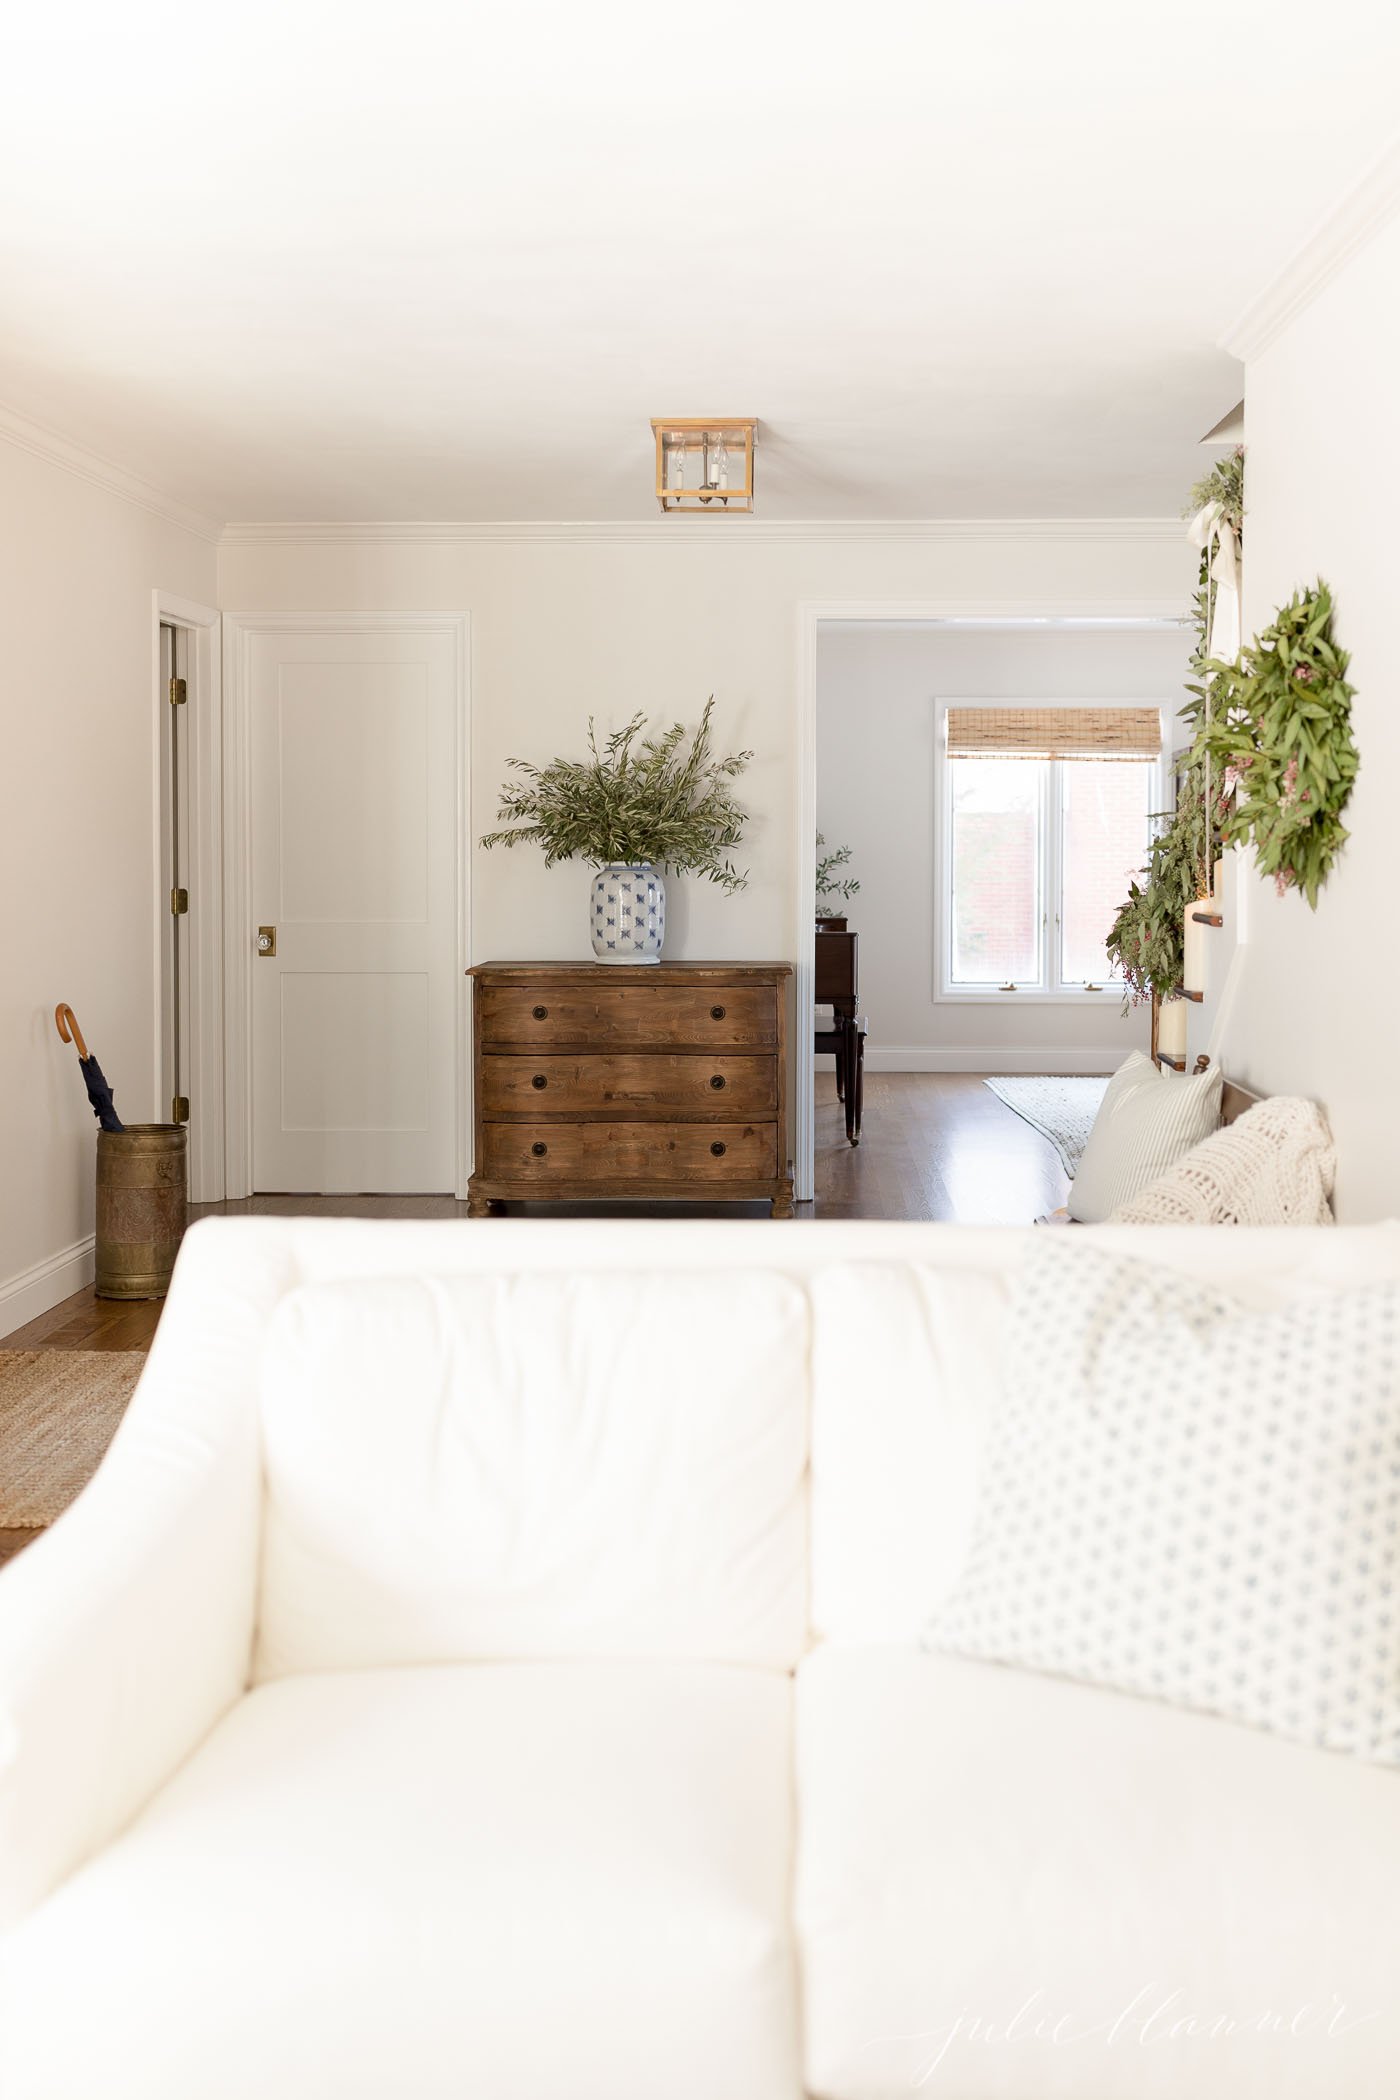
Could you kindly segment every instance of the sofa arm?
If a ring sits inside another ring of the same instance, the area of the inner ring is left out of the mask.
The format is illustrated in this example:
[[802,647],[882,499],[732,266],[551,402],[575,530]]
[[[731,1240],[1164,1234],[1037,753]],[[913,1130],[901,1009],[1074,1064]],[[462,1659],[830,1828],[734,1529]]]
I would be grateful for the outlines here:
[[0,1573],[0,1933],[12,1925],[132,1819],[246,1686],[255,1615],[261,1508],[261,1455],[256,1385],[257,1357],[271,1304],[284,1286],[259,1261],[238,1263],[230,1278],[218,1234],[198,1226],[186,1239],[151,1354],[125,1418],[96,1476],[58,1523]]

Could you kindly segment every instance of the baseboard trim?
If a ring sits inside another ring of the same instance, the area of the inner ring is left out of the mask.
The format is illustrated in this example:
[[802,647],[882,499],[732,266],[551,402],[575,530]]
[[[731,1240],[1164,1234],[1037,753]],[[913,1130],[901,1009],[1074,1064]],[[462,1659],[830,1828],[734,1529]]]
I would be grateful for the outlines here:
[[1109,1050],[1088,1046],[1053,1047],[1037,1046],[974,1045],[953,1047],[901,1046],[867,1047],[865,1058],[866,1069],[875,1072],[969,1073],[991,1075],[1102,1075],[1114,1072],[1131,1046]]
[[0,1338],[7,1336],[92,1283],[95,1275],[95,1236],[89,1235],[0,1284]]

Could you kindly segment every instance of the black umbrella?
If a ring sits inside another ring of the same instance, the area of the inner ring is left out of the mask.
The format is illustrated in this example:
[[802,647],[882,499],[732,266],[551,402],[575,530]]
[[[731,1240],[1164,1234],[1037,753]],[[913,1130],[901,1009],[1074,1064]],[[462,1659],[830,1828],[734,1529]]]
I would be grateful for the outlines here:
[[66,1043],[71,1041],[76,1045],[89,1099],[102,1131],[119,1132],[125,1128],[114,1108],[112,1089],[96,1059],[90,1056],[71,1007],[61,1002],[55,1009],[56,1026],[61,1039]]

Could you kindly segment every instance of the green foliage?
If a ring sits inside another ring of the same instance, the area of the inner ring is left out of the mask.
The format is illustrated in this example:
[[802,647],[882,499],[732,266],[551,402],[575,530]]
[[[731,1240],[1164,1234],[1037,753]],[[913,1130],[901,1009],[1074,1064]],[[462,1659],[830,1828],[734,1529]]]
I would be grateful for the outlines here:
[[[1201,734],[1208,716],[1222,717],[1227,704],[1219,678],[1220,669],[1206,653],[1212,598],[1209,546],[1202,550],[1194,599],[1195,639],[1190,662],[1194,674],[1181,713],[1192,729],[1193,745],[1182,772],[1175,811],[1156,819],[1162,827],[1151,846],[1141,882],[1134,882],[1109,935],[1107,948],[1124,973],[1129,1004],[1157,995],[1164,1000],[1179,995],[1183,986],[1185,913],[1192,903],[1210,893],[1211,873],[1205,822],[1206,753]],[[1214,502],[1237,534],[1243,535],[1245,451],[1241,445],[1219,462],[1194,486],[1184,515],[1190,517]],[[1220,797],[1218,770],[1213,801],[1216,833],[1228,812],[1228,800]]]
[[820,851],[825,845],[824,835],[818,832],[816,838],[818,857],[816,870],[815,891],[818,905],[838,897],[844,901],[857,894],[861,886],[859,880],[854,878],[835,879],[836,871],[849,864],[853,850],[846,845],[823,855]]
[[1183,517],[1193,517],[1210,503],[1218,503],[1225,518],[1237,534],[1241,533],[1244,514],[1244,472],[1245,448],[1241,445],[1236,447],[1226,458],[1219,461],[1193,486]]
[[1179,995],[1183,987],[1185,914],[1190,905],[1210,891],[1206,852],[1203,772],[1191,768],[1183,778],[1175,811],[1157,820],[1164,826],[1152,842],[1141,882],[1133,882],[1105,943],[1109,954],[1122,971],[1126,986],[1125,1009],[1156,994],[1164,999]]
[[[1208,646],[1213,590],[1210,574],[1211,544],[1201,550],[1196,591],[1194,596],[1195,640],[1190,661],[1194,678],[1186,685],[1190,698],[1180,711],[1196,734],[1207,714],[1225,705],[1224,696],[1212,678]],[[1242,445],[1213,467],[1210,472],[1193,486],[1186,515],[1192,517],[1209,504],[1218,503],[1224,518],[1242,540],[1244,513],[1244,478],[1245,452]]]
[[511,827],[485,835],[480,842],[485,849],[531,842],[544,847],[546,864],[578,858],[600,867],[611,863],[664,865],[676,873],[698,873],[730,892],[745,887],[748,876],[735,871],[727,852],[741,841],[747,814],[734,799],[730,782],[744,771],[754,753],[747,750],[716,759],[711,753],[710,726],[714,702],[711,695],[687,747],[685,726],[680,721],[660,735],[641,736],[648,718],[640,713],[608,737],[600,753],[590,717],[587,760],[555,759],[542,768],[517,758],[507,761],[523,780],[502,785],[497,816]]
[[1359,760],[1349,721],[1353,688],[1344,679],[1350,656],[1332,640],[1332,598],[1320,579],[1312,591],[1299,591],[1268,628],[1246,646],[1236,664],[1212,661],[1205,668],[1214,695],[1210,720],[1200,722],[1193,756],[1220,768],[1226,789],[1239,792],[1222,823],[1226,843],[1252,843],[1260,871],[1273,876],[1279,895],[1296,886],[1312,908],[1348,833],[1340,818],[1352,791]]

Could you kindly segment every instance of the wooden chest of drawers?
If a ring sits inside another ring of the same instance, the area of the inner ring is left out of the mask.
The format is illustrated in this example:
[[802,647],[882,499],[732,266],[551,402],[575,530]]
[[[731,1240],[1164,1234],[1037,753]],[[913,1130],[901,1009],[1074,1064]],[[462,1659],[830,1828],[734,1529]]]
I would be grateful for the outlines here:
[[786,964],[681,963],[615,968],[586,963],[486,963],[473,968],[475,1168],[469,1186],[468,1215],[483,1216],[503,1200],[768,1200],[775,1218],[794,1214],[786,1119]]

